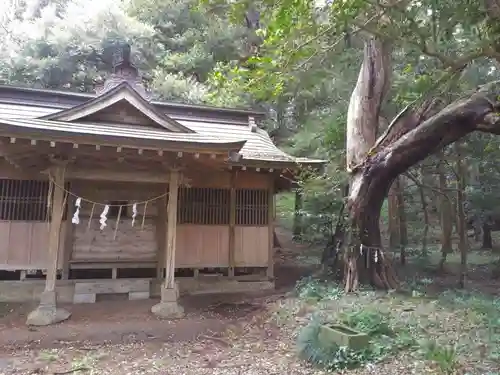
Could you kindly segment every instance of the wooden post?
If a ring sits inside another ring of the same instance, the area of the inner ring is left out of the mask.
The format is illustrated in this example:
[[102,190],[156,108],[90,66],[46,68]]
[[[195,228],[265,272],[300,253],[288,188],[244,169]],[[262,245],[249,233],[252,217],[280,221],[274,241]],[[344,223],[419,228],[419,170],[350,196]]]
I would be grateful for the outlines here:
[[74,226],[72,222],[72,217],[75,201],[75,197],[71,195],[68,195],[67,200],[67,205],[65,227],[65,236],[63,246],[63,254],[62,275],[62,279],[66,280],[69,279],[70,261],[73,249],[74,241]]
[[229,236],[228,238],[229,244],[228,248],[229,252],[229,262],[228,277],[234,277],[235,273],[235,239],[236,211],[236,171],[231,171],[230,190],[230,201],[229,230]]
[[172,170],[170,174],[169,191],[169,196],[167,208],[167,221],[166,225],[167,229],[166,234],[166,242],[167,246],[166,249],[165,266],[166,270],[165,285],[167,289],[173,289],[174,287],[175,262],[176,242],[177,220],[177,207],[178,197],[179,175],[179,170]]
[[176,242],[177,220],[178,192],[179,188],[180,172],[176,169],[172,169],[170,174],[169,185],[169,192],[167,208],[167,221],[165,224],[166,231],[164,244],[165,258],[165,280],[161,288],[161,301],[151,308],[152,313],[161,318],[173,319],[182,317],[184,312],[182,307],[177,302],[179,294],[177,286],[175,282],[175,262]]
[[52,177],[54,181],[53,190],[53,194],[50,226],[49,227],[48,265],[47,270],[45,287],[45,291],[54,291],[57,275],[59,249],[61,228],[64,209],[64,174],[65,168],[63,165],[54,166]]
[[158,201],[158,208],[156,224],[157,251],[157,269],[156,273],[158,279],[163,279],[163,270],[166,262],[165,258],[166,252],[166,228],[167,219],[166,212],[167,198],[165,197]]
[[51,219],[49,227],[48,259],[47,264],[47,271],[45,288],[40,297],[40,305],[28,315],[26,324],[30,325],[44,326],[60,322],[69,318],[71,314],[63,308],[57,308],[57,297],[55,288],[57,273],[60,238],[61,227],[64,210],[64,182],[65,164],[61,163],[54,166],[51,170],[50,176],[53,180],[53,195],[51,203]]
[[270,185],[268,191],[268,244],[268,258],[267,277],[271,279],[274,278],[274,231],[275,209],[274,184],[274,178],[270,178]]

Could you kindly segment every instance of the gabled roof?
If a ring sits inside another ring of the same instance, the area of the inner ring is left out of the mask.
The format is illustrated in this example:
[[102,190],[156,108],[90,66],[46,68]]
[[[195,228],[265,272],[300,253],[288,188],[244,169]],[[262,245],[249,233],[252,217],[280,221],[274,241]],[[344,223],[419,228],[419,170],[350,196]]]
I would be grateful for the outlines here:
[[129,106],[138,111],[159,126],[159,127],[172,132],[193,133],[191,129],[185,127],[178,122],[159,111],[139,94],[128,82],[124,81],[117,86],[103,94],[76,106],[54,113],[40,117],[41,120],[67,121],[66,122],[81,120],[89,116],[97,113],[113,105],[123,101]]
[[[248,123],[244,124],[239,119],[234,122],[212,119],[205,121],[198,116],[188,119],[182,112],[177,115],[173,114],[169,116],[184,127],[190,129],[190,133],[173,132],[151,129],[171,137],[174,136],[178,139],[196,138],[208,142],[207,137],[218,142],[229,143],[246,141],[239,152],[242,156],[241,163],[250,162],[277,163],[311,165],[322,165],[326,161],[301,158],[297,158],[282,151],[275,145],[265,130],[261,129],[252,132]],[[2,100],[0,94],[0,123],[8,123],[12,130],[15,125],[26,127],[28,123],[35,125],[38,129],[47,128],[54,120],[45,122],[40,120],[51,117],[67,107],[66,105],[51,102],[51,107],[40,105],[20,103],[16,104]],[[100,129],[105,137],[111,129],[106,124],[100,123]],[[80,126],[75,122],[72,128],[76,131]],[[125,126],[113,127],[113,129],[125,130]],[[39,95],[39,100],[43,99],[43,95]],[[149,129],[142,127],[142,132]],[[130,131],[131,126],[126,129]],[[0,88],[1,95],[2,87]]]

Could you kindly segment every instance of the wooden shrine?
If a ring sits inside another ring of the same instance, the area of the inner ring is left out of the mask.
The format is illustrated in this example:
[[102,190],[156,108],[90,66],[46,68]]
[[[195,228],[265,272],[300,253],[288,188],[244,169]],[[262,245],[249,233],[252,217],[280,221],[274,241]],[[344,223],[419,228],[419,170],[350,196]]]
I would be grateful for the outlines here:
[[93,302],[108,294],[122,294],[133,300],[159,295],[162,301],[151,309],[157,316],[176,317],[183,314],[177,300],[179,293],[196,293],[240,290],[273,287],[273,252],[274,196],[277,191],[289,188],[294,171],[303,166],[319,166],[323,161],[295,158],[278,149],[265,131],[258,126],[264,115],[255,111],[198,106],[152,101],[127,53],[115,64],[113,72],[95,95],[5,86],[0,86],[0,288],[0,301],[40,300],[40,306],[28,317],[28,324],[41,325],[53,323],[69,317],[69,313],[56,304]]

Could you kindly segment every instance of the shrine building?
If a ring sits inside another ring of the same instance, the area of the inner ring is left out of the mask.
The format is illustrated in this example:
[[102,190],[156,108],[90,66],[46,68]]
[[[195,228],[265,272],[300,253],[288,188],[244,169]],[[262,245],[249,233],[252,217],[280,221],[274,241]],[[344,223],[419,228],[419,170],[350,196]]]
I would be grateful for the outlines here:
[[182,316],[183,310],[178,301],[179,294],[247,291],[273,287],[273,241],[276,192],[290,188],[294,175],[301,167],[319,167],[324,161],[293,157],[277,148],[266,131],[258,127],[265,115],[251,110],[232,109],[154,101],[143,85],[138,70],[125,52],[101,88],[90,94],[5,86],[0,87],[0,302],[40,301],[39,307],[29,315],[27,324],[44,325],[67,319],[70,313],[59,305],[70,303],[93,303],[109,294],[123,294],[130,299],[162,298],[152,309],[152,313],[167,318]]

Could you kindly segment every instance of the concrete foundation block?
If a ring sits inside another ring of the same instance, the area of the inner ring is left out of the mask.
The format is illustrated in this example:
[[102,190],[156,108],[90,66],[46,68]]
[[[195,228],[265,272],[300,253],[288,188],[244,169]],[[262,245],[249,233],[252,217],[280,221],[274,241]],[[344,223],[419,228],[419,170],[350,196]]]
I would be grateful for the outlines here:
[[150,293],[149,291],[147,292],[129,292],[128,295],[128,299],[131,300],[142,300],[149,299],[150,297]]
[[81,293],[77,294],[75,293],[73,297],[73,302],[74,304],[91,303],[95,303],[96,301],[96,294],[94,293]]
[[72,314],[68,311],[61,308],[57,308],[56,303],[56,295],[55,291],[45,291],[41,294],[40,301],[40,305],[28,315],[26,323],[27,325],[38,326],[45,326],[58,323],[68,319]]
[[162,285],[160,290],[161,300],[163,302],[175,302],[178,300],[179,296],[179,290],[177,284],[176,285],[175,283],[174,288],[167,288],[163,285]]

